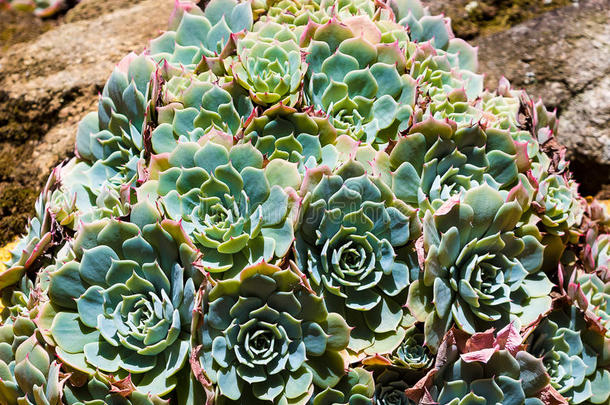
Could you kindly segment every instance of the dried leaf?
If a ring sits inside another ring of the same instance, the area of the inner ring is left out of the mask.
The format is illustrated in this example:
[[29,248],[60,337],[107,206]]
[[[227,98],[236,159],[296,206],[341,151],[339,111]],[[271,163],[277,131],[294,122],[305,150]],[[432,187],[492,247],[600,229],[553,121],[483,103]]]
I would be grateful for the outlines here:
[[136,390],[136,388],[132,382],[130,373],[128,376],[123,379],[119,380],[115,380],[113,375],[109,379],[111,387],[110,392],[118,394],[125,398],[129,397],[132,392]]

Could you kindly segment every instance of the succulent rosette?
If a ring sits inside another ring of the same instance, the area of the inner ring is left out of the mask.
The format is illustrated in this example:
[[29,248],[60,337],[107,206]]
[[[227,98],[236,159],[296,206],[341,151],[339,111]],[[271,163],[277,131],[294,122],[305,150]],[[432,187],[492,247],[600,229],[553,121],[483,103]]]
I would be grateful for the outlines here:
[[431,118],[423,122],[413,125],[407,134],[399,137],[387,160],[377,162],[378,166],[389,166],[392,178],[386,177],[396,196],[404,202],[420,208],[422,213],[439,208],[445,201],[462,192],[484,184],[491,184],[495,188],[509,188],[517,181],[519,170],[516,157],[517,153],[514,142],[508,132],[491,129],[484,130],[478,125],[458,127],[457,123],[450,121],[441,121]]
[[136,405],[169,405],[170,401],[162,399],[157,395],[144,394],[135,390],[130,377],[118,380],[111,376],[108,378],[102,375],[98,374],[91,378],[84,386],[77,386],[67,383],[64,387],[62,402],[68,405],[92,405],[113,404]]
[[190,141],[197,141],[206,134],[213,130],[219,131],[236,136],[240,133],[244,124],[253,112],[253,106],[247,93],[233,81],[224,83],[216,82],[214,77],[209,72],[194,76],[168,72],[168,80],[162,76],[155,79],[155,83],[162,88],[160,96],[151,100],[151,107],[154,111],[155,121],[155,126],[150,135],[151,148],[153,153],[162,153],[171,152],[179,142]]
[[376,25],[369,20],[356,19],[346,25],[335,18],[327,23],[316,27],[307,44],[307,61],[309,67],[304,89],[308,103],[328,114],[332,124],[342,133],[348,134],[354,138],[371,144],[378,143],[383,144],[394,138],[399,131],[406,129],[415,104],[416,82],[406,72],[406,63],[405,54],[397,42],[385,42],[382,33]]
[[57,167],[53,175],[55,183],[51,190],[45,207],[56,228],[60,225],[62,232],[73,232],[77,227],[79,222],[89,222],[106,217],[119,217],[128,214],[128,203],[131,197],[131,184],[117,184],[114,179],[108,180],[115,172],[99,161],[92,164],[78,159],[72,159]]
[[60,369],[60,364],[52,358],[52,354],[47,351],[45,343],[37,329],[36,325],[27,311],[3,323],[0,327],[0,397],[7,405],[26,404],[41,405],[61,403],[63,388],[67,377]]
[[385,2],[391,11],[389,18],[401,25],[408,28],[410,39],[418,43],[430,42],[436,48],[439,55],[446,55],[450,58],[451,66],[476,73],[478,67],[477,52],[476,48],[459,38],[455,38],[450,25],[450,19],[441,15],[431,16],[427,7],[423,7],[420,1],[412,0],[390,0]]
[[586,236],[586,245],[583,254],[585,263],[589,270],[597,272],[605,281],[610,281],[610,234],[605,233],[599,234],[599,225],[596,225],[587,231]]
[[536,206],[533,210],[540,210],[539,216],[543,230],[548,234],[561,237],[573,243],[577,242],[580,233],[579,226],[582,220],[583,210],[576,190],[577,184],[572,180],[568,180],[564,176],[556,175],[550,175],[540,182],[534,203]]
[[32,289],[33,291],[33,282],[26,277],[22,277],[18,283],[8,288],[3,288],[0,295],[0,323],[5,324],[12,323],[15,318],[25,313],[27,314],[27,310],[30,305],[31,298],[33,298]]
[[604,281],[597,274],[583,273],[578,276],[576,280],[585,299],[587,304],[586,307],[581,309],[590,311],[604,330],[606,337],[610,338],[610,281]]
[[431,354],[425,344],[423,333],[410,333],[408,331],[405,339],[397,349],[391,359],[393,365],[408,368],[414,370],[422,370],[428,368],[432,363],[434,357]]
[[158,62],[165,61],[173,65],[186,67],[189,71],[197,70],[202,71],[210,70],[217,74],[223,74],[222,59],[232,54],[235,49],[231,39],[232,34],[251,29],[253,22],[253,16],[250,2],[231,0],[210,0],[203,11],[195,3],[188,1],[178,2],[170,20],[169,30],[150,42],[150,51],[153,58]]
[[361,163],[351,160],[342,165],[333,174],[326,168],[309,171],[301,192],[304,196],[299,227],[296,237],[296,263],[310,280],[313,289],[324,297],[329,309],[343,315],[352,329],[349,348],[352,356],[359,359],[367,354],[388,353],[400,344],[413,320],[404,306],[411,269],[417,267],[414,247],[410,240],[417,237],[419,229],[415,210],[395,199],[390,190],[377,179],[369,177]]
[[15,246],[11,251],[10,258],[7,262],[0,265],[0,291],[5,299],[4,294],[8,292],[10,287],[25,283],[28,278],[23,276],[30,272],[35,272],[36,268],[34,265],[38,258],[46,252],[53,244],[53,239],[52,228],[53,220],[48,209],[48,205],[56,183],[56,177],[57,171],[54,170],[48,180],[44,190],[40,194],[35,204],[36,215],[30,219],[27,228],[27,233],[20,238]]
[[70,369],[92,377],[97,371],[120,378],[131,376],[135,390],[146,395],[168,395],[176,387],[178,374],[188,358],[191,318],[195,292],[203,277],[193,266],[196,255],[193,245],[177,223],[162,219],[156,209],[148,203],[143,202],[133,207],[129,221],[105,219],[80,226],[74,244],[75,259],[64,262],[60,267],[49,274],[48,301],[42,306],[37,322],[55,348],[58,358]]
[[474,104],[479,95],[483,92],[483,76],[475,73],[478,62],[476,53],[471,49],[457,49],[455,53],[446,52],[435,47],[433,43],[425,42],[415,45],[409,54],[410,58],[406,61],[410,76],[420,83],[418,90],[423,95],[427,97],[419,103],[420,113],[427,113],[438,118],[445,117],[448,112],[454,117],[463,116],[463,122],[468,119],[468,114],[459,114],[467,111],[473,114],[476,110],[469,107],[467,101]]
[[[470,102],[479,115],[476,121],[481,120],[488,127],[509,131],[517,149],[519,167],[523,170],[530,170],[529,176],[539,182],[548,175],[551,159],[544,151],[541,145],[551,140],[556,132],[556,120],[552,114],[542,108],[540,112],[544,117],[543,126],[538,122],[538,128],[528,128],[527,120],[537,121],[537,112],[533,102],[525,92],[512,89],[509,81],[501,77],[496,91],[492,92],[485,90],[476,101]],[[563,174],[566,168],[563,163],[557,173]],[[525,117],[522,113],[523,108],[530,111],[526,112],[531,117]]]
[[300,184],[301,178],[295,164],[282,160],[274,160],[263,167],[263,155],[249,143],[233,145],[229,136],[229,144],[217,143],[212,139],[203,145],[187,142],[179,144],[171,154],[153,156],[149,182],[138,191],[142,199],[160,197],[163,207],[170,219],[181,221],[186,233],[190,235],[202,254],[199,264],[205,271],[213,273],[213,277],[231,277],[237,274],[246,266],[263,260],[274,263],[282,260],[292,245],[299,198],[294,189]]
[[300,91],[307,66],[304,64],[298,40],[294,32],[287,27],[270,21],[255,32],[249,32],[237,41],[237,57],[228,58],[225,62],[225,66],[229,75],[233,77],[241,86],[247,90],[255,103],[265,106],[281,103],[290,106],[296,105],[300,100]]
[[400,374],[404,371],[425,371],[430,368],[433,364],[435,357],[430,351],[425,342],[425,335],[416,325],[408,329],[404,338],[398,347],[390,354],[382,356],[378,355],[363,360],[363,364],[372,367],[376,367],[381,366],[385,369],[399,370]]
[[337,385],[333,387],[327,387],[319,392],[312,401],[313,405],[320,405],[324,404],[333,405],[372,405],[375,392],[375,383],[371,372],[359,367],[360,368],[348,369]]
[[452,330],[448,333],[443,342],[443,359],[437,363],[435,371],[428,374],[422,382],[425,382],[407,390],[407,395],[420,403],[435,403],[441,405],[502,404],[521,404],[542,405],[546,403],[560,403],[561,398],[549,385],[549,377],[540,359],[536,358],[524,350],[521,337],[512,324],[495,334],[492,330],[469,337],[458,331]]
[[408,397],[406,393],[407,389],[411,388],[411,385],[407,383],[403,374],[395,370],[387,369],[383,369],[375,378],[375,390],[374,405],[413,405],[416,403]]
[[461,329],[470,334],[486,330],[490,327],[503,327],[513,320],[518,318],[523,325],[527,325],[550,308],[551,302],[549,295],[553,285],[540,269],[543,261],[543,247],[534,235],[521,235],[514,229],[522,214],[522,208],[516,200],[508,200],[506,195],[485,184],[468,190],[461,195],[449,200],[434,213],[427,211],[423,221],[423,241],[425,253],[424,269],[419,279],[412,282],[409,291],[408,305],[415,317],[425,323],[426,342],[432,348],[437,347],[446,331],[455,323]]
[[477,59],[475,49],[455,49],[456,53],[444,52],[434,48],[428,43],[417,44],[408,63],[412,74],[421,83],[420,90],[426,97],[417,104],[414,115],[417,121],[421,121],[430,116],[440,120],[449,119],[461,125],[471,125],[478,123],[487,128],[509,130],[516,141],[528,143],[528,152],[532,158],[536,155],[538,145],[531,133],[523,130],[522,125],[519,121],[519,113],[522,99],[528,98],[524,93],[510,89],[510,83],[502,77],[497,91],[483,90],[483,76],[476,73]]
[[51,173],[43,190],[35,203],[36,216],[30,220],[26,234],[18,242],[11,253],[11,257],[4,268],[0,267],[0,290],[13,284],[20,283],[23,276],[27,275],[34,281],[37,270],[52,263],[54,258],[67,246],[66,236],[71,235],[79,221],[88,222],[105,217],[122,215],[125,209],[124,200],[128,187],[123,189],[122,195],[106,181],[107,167],[97,163],[92,166],[86,162],[73,159],[56,167]]
[[582,315],[577,307],[573,306],[569,308],[554,311],[542,320],[530,336],[528,351],[537,356],[541,357],[550,377],[551,385],[571,404],[606,404],[610,396],[610,372],[608,368],[610,358],[608,354],[609,341],[596,332],[588,330]]
[[[76,152],[78,156],[92,164],[99,161],[111,170],[121,173],[128,178],[136,173],[136,167],[140,152],[143,148],[143,133],[149,94],[149,82],[156,67],[154,61],[147,55],[138,56],[132,53],[124,58],[116,67],[103,89],[98,105],[98,112],[89,113],[79,124],[76,145]],[[109,174],[104,177],[109,178],[113,176]]]
[[315,0],[307,0],[303,1],[297,0],[258,0],[253,2],[253,8],[256,14],[261,14],[253,29],[255,29],[268,21],[272,21],[281,24],[286,24],[296,26],[303,26],[307,25],[308,21],[313,18],[319,13],[320,7],[319,3]]
[[61,370],[61,363],[53,359],[53,353],[44,339],[35,322],[39,309],[39,302],[42,296],[41,289],[41,280],[37,280],[38,288],[34,290],[34,283],[24,276],[19,284],[12,287],[3,289],[0,304],[0,396],[3,404],[14,405],[20,404],[35,405],[62,404],[63,389],[67,379],[70,375]]
[[511,89],[510,82],[505,78],[501,78],[498,84],[498,88],[494,92],[486,91],[481,95],[480,105],[482,110],[488,113],[489,123],[495,127],[514,130],[520,130],[519,115],[519,110],[521,106],[521,97],[525,94],[516,90]]
[[[92,404],[103,399],[104,403],[112,403],[152,405],[160,405],[169,403],[154,396],[146,395],[133,391],[131,386],[126,390],[120,392],[116,390],[121,384],[115,384],[113,379],[107,380],[98,375],[91,380],[85,388],[72,386],[68,381],[72,374],[67,372],[59,361],[53,359],[53,353],[44,336],[36,325],[38,299],[43,296],[38,292],[32,291],[31,287],[23,291],[14,290],[12,295],[13,315],[5,319],[0,327],[0,395],[4,403],[11,405],[16,404],[38,405],[61,404]],[[95,394],[84,394],[87,388]]]
[[354,1],[346,0],[307,0],[303,1],[293,0],[267,0],[262,8],[266,12],[261,17],[255,26],[255,30],[262,24],[268,21],[272,21],[290,26],[295,27],[300,35],[310,21],[319,24],[327,23],[334,16],[338,16],[342,18],[347,18],[359,15],[365,14],[372,18],[376,12],[376,8],[374,2],[370,0],[358,0]]
[[[490,358],[487,363],[481,364],[477,362],[472,364],[459,359],[451,358],[456,362],[445,369],[439,377],[435,388],[438,390],[438,398],[436,403],[444,405],[464,405],[490,403],[525,403],[535,405],[543,405],[544,401],[534,396],[536,387],[542,389],[548,382],[548,376],[525,382],[529,387],[522,387],[523,378],[530,375],[523,365],[524,362],[535,363],[535,359],[526,353],[512,357],[508,351],[498,351]],[[535,369],[539,375],[544,375],[543,368],[539,366]],[[541,387],[533,384],[541,384]]]
[[315,167],[323,158],[327,145],[333,145],[337,136],[336,130],[325,117],[321,117],[309,112],[301,112],[296,109],[282,104],[278,104],[267,109],[260,115],[252,119],[246,127],[243,133],[243,141],[252,143],[268,160],[281,159],[307,166]]
[[411,38],[418,42],[423,42],[433,40],[436,47],[440,49],[446,49],[449,45],[453,35],[448,18],[441,16],[430,16],[427,8],[423,7],[419,1],[407,0],[389,0],[387,2],[394,15],[394,19],[400,24],[409,27]]
[[408,329],[405,337],[401,343],[392,353],[385,355],[377,355],[366,358],[362,362],[366,368],[373,371],[375,383],[375,392],[374,405],[412,405],[416,403],[406,395],[406,390],[412,388],[420,380],[425,377],[426,373],[433,367],[435,358],[425,344],[424,335],[418,326],[413,326]]
[[262,262],[246,268],[240,273],[239,278],[214,282],[204,296],[202,307],[203,316],[199,332],[196,350],[205,377],[217,387],[214,393],[217,403],[251,403],[306,404],[313,393],[314,387],[329,388],[336,386],[344,375],[347,364],[346,346],[349,340],[349,329],[342,317],[335,313],[329,313],[322,299],[314,294],[295,272]]

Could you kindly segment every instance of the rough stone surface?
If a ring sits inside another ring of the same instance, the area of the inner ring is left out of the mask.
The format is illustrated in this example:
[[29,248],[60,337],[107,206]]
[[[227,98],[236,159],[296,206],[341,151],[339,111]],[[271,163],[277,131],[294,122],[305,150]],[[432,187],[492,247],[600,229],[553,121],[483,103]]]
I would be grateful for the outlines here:
[[18,43],[32,40],[44,32],[49,30],[55,27],[61,23],[62,17],[50,20],[42,20],[32,14],[17,12],[10,10],[5,10],[0,8],[0,52],[4,52],[9,46]]
[[540,15],[553,9],[577,2],[577,0],[554,0],[548,1],[536,0],[421,0],[424,4],[430,8],[432,14],[438,14],[442,13],[451,18],[453,30],[458,37],[469,40],[479,36],[483,36],[508,29],[512,26]]
[[610,78],[610,0],[581,0],[578,6],[569,6],[552,11],[540,17],[516,26],[504,32],[478,39],[480,58],[480,70],[486,73],[487,85],[494,89],[498,79],[504,74],[516,88],[524,88],[534,97],[541,97],[549,108],[557,108],[560,121],[558,137],[568,148],[569,154],[574,160],[573,168],[581,182],[581,190],[587,193],[595,193],[602,184],[610,183],[610,99],[609,92]]
[[160,30],[165,29],[173,6],[172,0],[121,1],[108,1],[110,7],[99,7],[96,0],[86,0],[63,17],[54,28],[47,30],[41,29],[25,42],[14,41],[6,48],[6,42],[0,42],[0,49],[5,48],[0,55],[0,159],[0,244],[23,231],[27,218],[33,210],[33,202],[51,167],[73,154],[77,124],[86,112],[95,109],[98,95],[116,63],[130,51],[141,52],[149,40],[157,36]]
[[70,23],[82,20],[93,19],[97,18],[102,15],[107,14],[119,9],[130,7],[144,0],[106,0],[102,1],[96,0],[81,0],[76,6],[67,11],[64,22]]
[[559,125],[560,138],[569,148],[574,158],[573,166],[581,180],[581,189],[588,191],[593,195],[601,185],[606,185],[606,190],[610,184],[610,75],[605,77],[596,81],[596,86],[589,86],[583,91],[567,101]]

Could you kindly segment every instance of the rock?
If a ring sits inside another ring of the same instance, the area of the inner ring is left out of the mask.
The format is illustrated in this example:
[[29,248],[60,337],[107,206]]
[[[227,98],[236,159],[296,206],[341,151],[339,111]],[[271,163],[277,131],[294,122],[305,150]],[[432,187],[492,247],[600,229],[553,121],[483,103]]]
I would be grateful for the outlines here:
[[31,41],[42,33],[55,27],[61,22],[61,18],[49,20],[42,20],[32,14],[28,13],[11,10],[7,10],[0,8],[0,51],[3,52],[10,46],[20,42]]
[[86,113],[95,109],[98,95],[116,63],[130,51],[141,52],[149,41],[165,29],[174,4],[172,0],[149,0],[137,2],[109,1],[110,7],[99,7],[96,0],[85,0],[71,11],[53,28],[29,40],[11,45],[0,55],[0,177],[0,245],[24,229],[27,217],[33,210],[33,202],[51,167],[73,154],[77,124]]
[[110,13],[118,9],[129,7],[141,2],[143,0],[132,0],[128,1],[122,0],[106,0],[102,1],[96,0],[81,0],[77,5],[68,11],[65,17],[65,22],[70,23],[82,20],[98,18],[101,15]]
[[606,76],[593,86],[589,86],[583,91],[567,101],[559,122],[559,137],[568,147],[573,158],[572,167],[581,184],[580,189],[590,195],[594,195],[599,192],[607,196],[610,189],[610,76]]
[[430,8],[432,14],[438,14],[442,13],[451,18],[453,30],[458,37],[469,40],[479,36],[488,35],[492,33],[503,31],[521,22],[531,19],[556,8],[576,2],[578,0],[555,0],[551,1],[533,0],[421,0],[424,4]]
[[603,184],[610,183],[610,97],[609,93],[610,79],[610,0],[581,0],[577,5],[561,8],[502,32],[478,39],[474,42],[479,46],[480,71],[486,73],[487,86],[494,89],[501,75],[506,76],[516,88],[524,88],[534,97],[541,97],[548,107],[557,108],[560,121],[558,139],[568,147],[568,154],[574,160],[573,167],[577,178],[581,183],[581,192],[595,194]]

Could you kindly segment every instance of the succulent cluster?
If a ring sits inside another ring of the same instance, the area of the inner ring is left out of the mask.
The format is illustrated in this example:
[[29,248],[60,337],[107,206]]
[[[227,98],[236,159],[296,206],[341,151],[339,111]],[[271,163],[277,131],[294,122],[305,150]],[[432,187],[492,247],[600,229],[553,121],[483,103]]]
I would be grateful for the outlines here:
[[0,9],[4,8],[11,9],[33,13],[39,17],[50,17],[73,6],[81,0],[0,0]]
[[168,28],[141,55],[129,54],[117,65],[99,97],[98,110],[85,116],[77,129],[76,156],[54,169],[36,204],[36,215],[0,272],[0,404],[278,404],[287,405],[528,404],[607,404],[610,381],[610,217],[598,203],[581,198],[556,138],[556,116],[502,79],[496,91],[484,91],[475,48],[453,36],[448,19],[432,15],[416,0],[210,0],[201,4],[178,0]]

